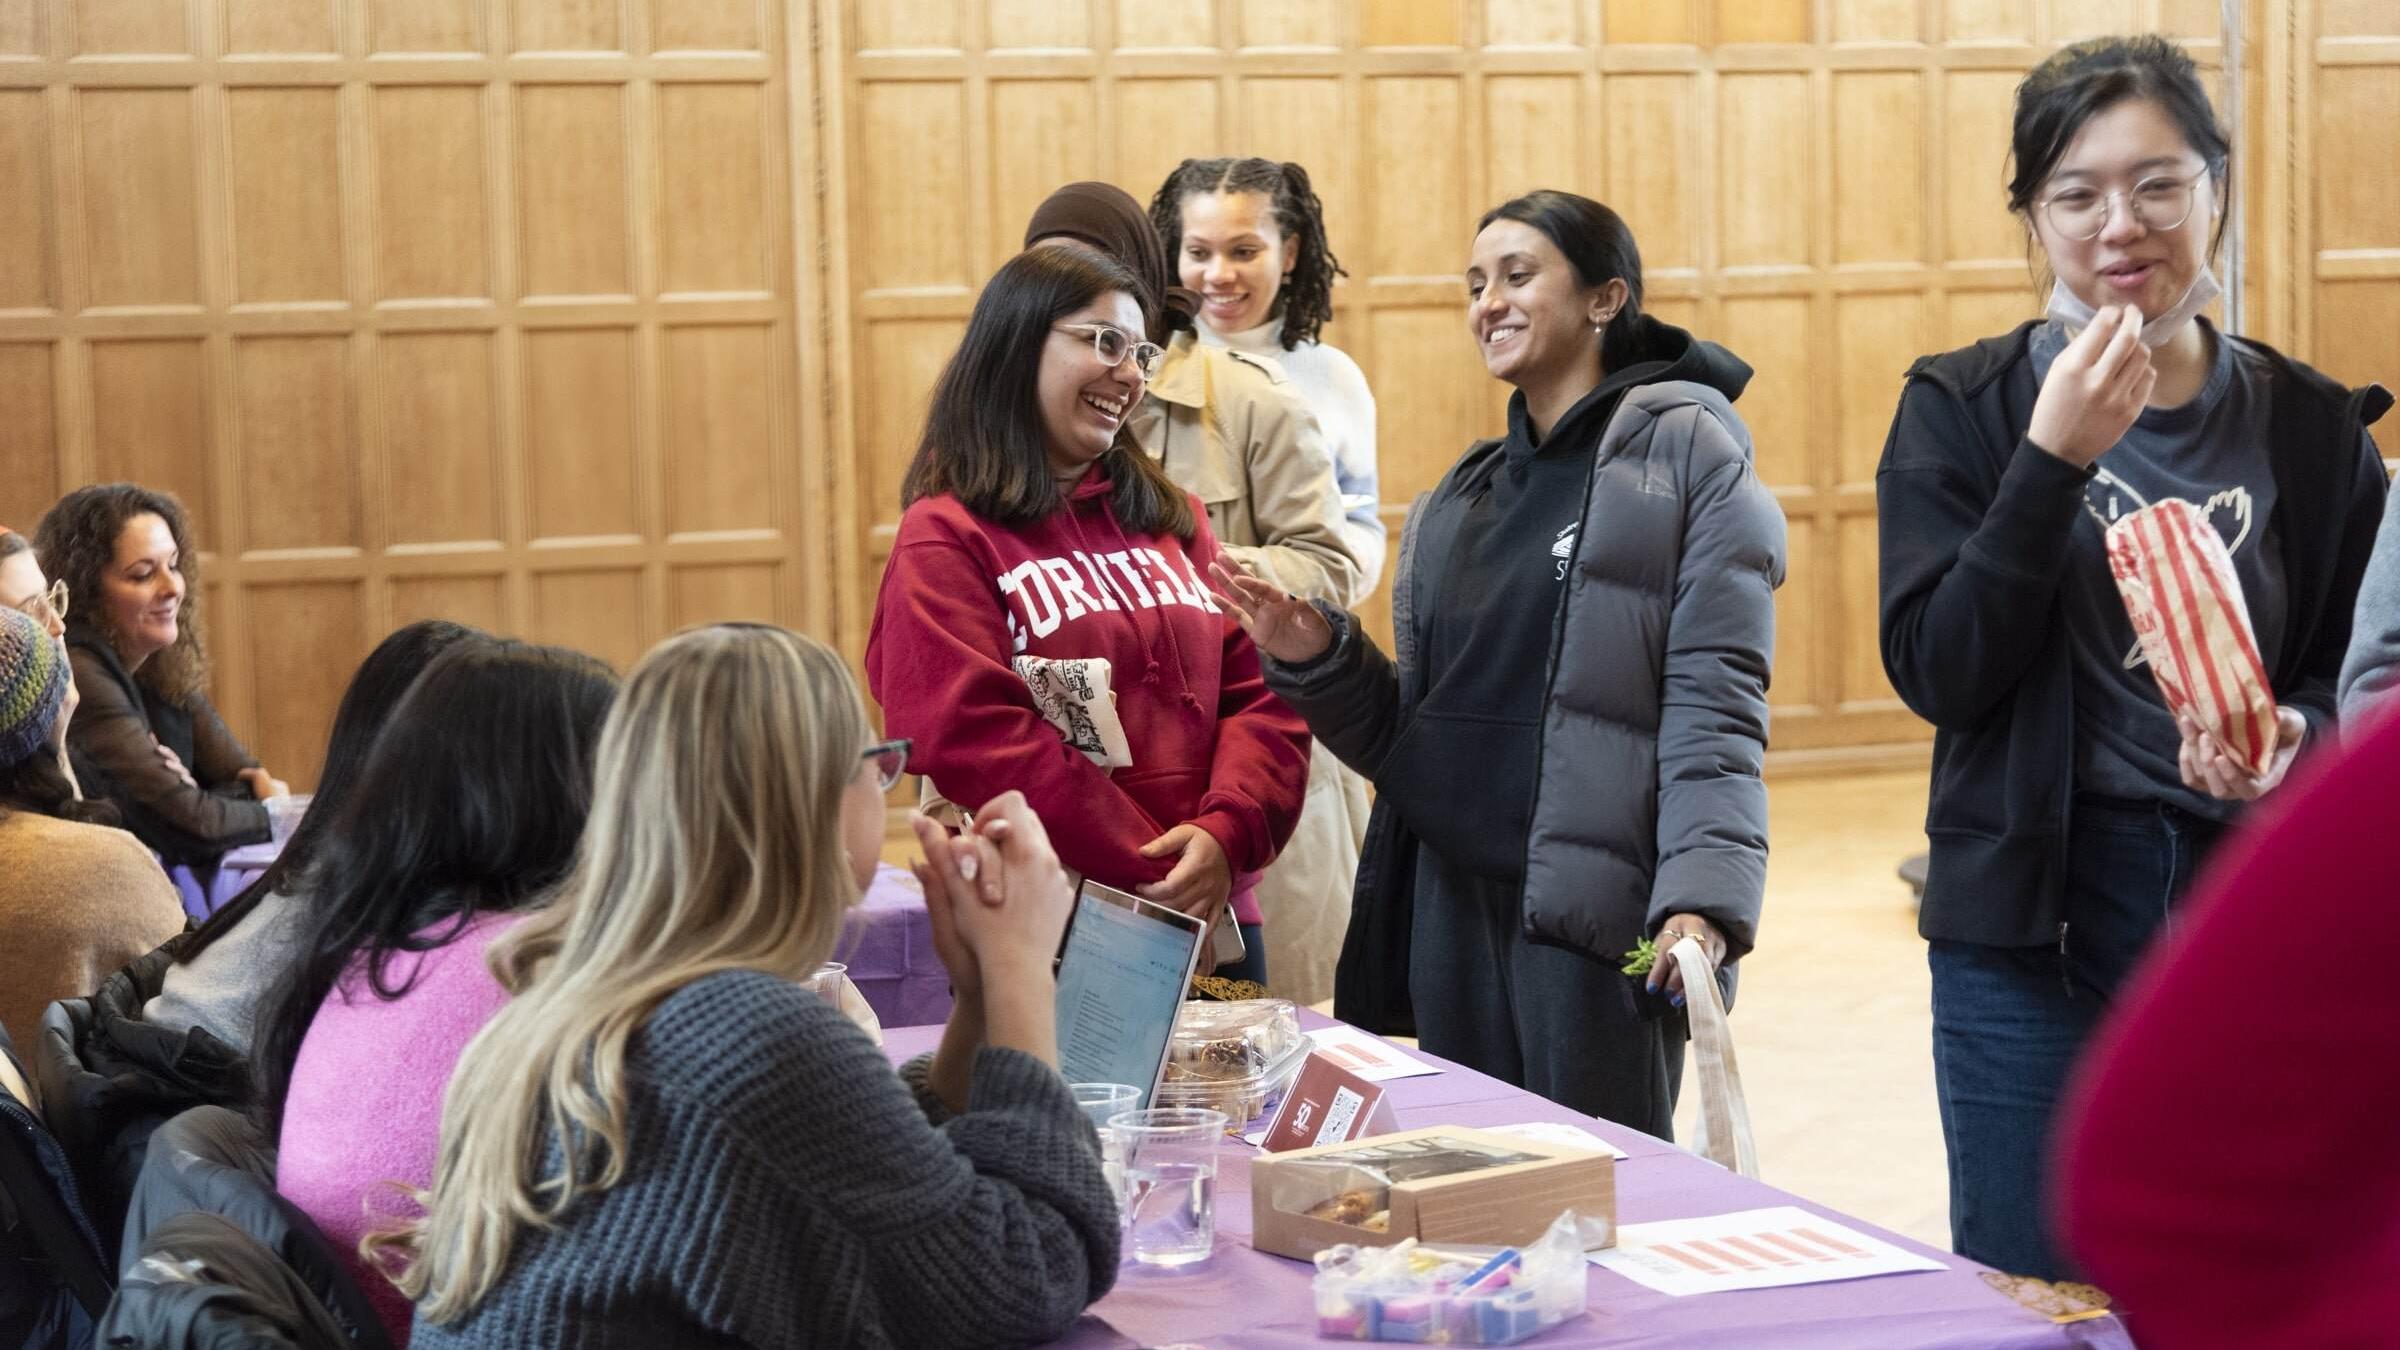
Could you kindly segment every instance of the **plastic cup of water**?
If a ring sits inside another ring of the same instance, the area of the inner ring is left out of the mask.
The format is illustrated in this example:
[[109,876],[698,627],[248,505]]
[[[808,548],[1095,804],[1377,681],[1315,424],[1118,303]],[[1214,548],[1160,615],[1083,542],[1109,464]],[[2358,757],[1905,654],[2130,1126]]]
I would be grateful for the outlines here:
[[1122,1154],[1125,1255],[1142,1264],[1171,1268],[1205,1261],[1214,1246],[1214,1206],[1219,1148],[1229,1121],[1223,1112],[1200,1108],[1152,1108],[1120,1113],[1108,1121]]
[[1122,1153],[1110,1123],[1115,1116],[1134,1111],[1142,1094],[1140,1089],[1130,1085],[1115,1083],[1078,1083],[1069,1085],[1077,1105],[1094,1125],[1101,1144],[1103,1171],[1112,1195],[1122,1208],[1123,1186]]
[[847,974],[846,964],[839,962],[826,962],[817,969],[805,983],[806,987],[829,1006],[840,1009],[842,1005],[842,993]]

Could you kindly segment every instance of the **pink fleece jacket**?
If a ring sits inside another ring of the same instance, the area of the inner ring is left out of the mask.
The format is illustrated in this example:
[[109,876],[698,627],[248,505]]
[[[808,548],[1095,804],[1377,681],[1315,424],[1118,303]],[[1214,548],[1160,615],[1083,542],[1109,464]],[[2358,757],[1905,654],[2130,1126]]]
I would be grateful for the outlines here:
[[525,916],[516,912],[478,915],[446,945],[420,954],[399,953],[388,966],[387,984],[407,986],[400,998],[388,1001],[376,997],[356,966],[315,1014],[296,1059],[279,1140],[277,1189],[309,1215],[346,1259],[399,1347],[408,1344],[413,1309],[392,1284],[359,1259],[358,1243],[380,1220],[422,1212],[388,1182],[424,1189],[434,1175],[445,1086],[466,1044],[507,1001],[483,959],[490,944]]

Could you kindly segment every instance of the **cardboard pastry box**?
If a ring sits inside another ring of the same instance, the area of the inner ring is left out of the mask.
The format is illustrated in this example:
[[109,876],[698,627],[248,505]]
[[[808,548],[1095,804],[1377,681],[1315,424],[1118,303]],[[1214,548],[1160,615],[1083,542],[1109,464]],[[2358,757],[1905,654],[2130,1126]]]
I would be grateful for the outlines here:
[[1336,1244],[1387,1245],[1412,1237],[1428,1243],[1523,1245],[1538,1240],[1563,1211],[1570,1209],[1607,1236],[1591,1246],[1615,1245],[1614,1161],[1610,1156],[1513,1136],[1447,1126],[1385,1134],[1303,1150],[1257,1155],[1251,1161],[1253,1247],[1303,1261]]

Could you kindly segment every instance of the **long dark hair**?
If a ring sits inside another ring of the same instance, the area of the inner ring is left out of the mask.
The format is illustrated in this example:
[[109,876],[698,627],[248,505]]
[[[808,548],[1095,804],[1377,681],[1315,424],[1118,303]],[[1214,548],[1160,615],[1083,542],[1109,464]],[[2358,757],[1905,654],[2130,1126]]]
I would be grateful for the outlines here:
[[184,507],[173,495],[128,482],[83,486],[65,495],[45,514],[36,530],[35,547],[49,575],[68,584],[70,623],[105,636],[116,647],[102,599],[104,575],[113,564],[118,540],[129,520],[146,513],[161,516],[177,547],[185,588],[178,614],[178,638],[170,647],[152,655],[134,675],[137,683],[179,707],[187,707],[206,687],[208,666],[201,620],[202,592],[198,546]]
[[241,922],[266,896],[304,884],[308,868],[330,838],[333,822],[347,806],[361,776],[376,737],[414,680],[444,651],[466,638],[486,636],[477,630],[446,621],[428,620],[406,625],[386,637],[359,665],[337,709],[314,796],[306,814],[273,863],[239,894],[215,911],[179,950],[175,961],[187,964]]
[[1612,372],[1647,359],[1659,323],[1642,310],[1644,290],[1641,260],[1632,231],[1619,214],[1600,202],[1563,190],[1539,190],[1511,199],[1485,213],[1475,226],[1477,235],[1497,220],[1512,220],[1538,230],[1567,258],[1584,287],[1598,287],[1613,279],[1625,282],[1627,298],[1602,333],[1600,352],[1603,368]]
[[1318,338],[1323,325],[1333,319],[1332,298],[1335,278],[1347,275],[1330,248],[1322,204],[1305,169],[1298,163],[1252,158],[1185,159],[1167,178],[1152,199],[1151,220],[1166,243],[1171,267],[1179,266],[1183,202],[1190,196],[1209,193],[1258,193],[1268,198],[1280,232],[1293,245],[1294,261],[1277,294],[1272,314],[1281,318],[1279,342],[1286,351]]
[[110,801],[81,799],[55,756],[46,745],[12,767],[0,771],[0,821],[14,809],[73,822],[107,826],[121,826],[121,810]]
[[[1153,307],[1141,281],[1120,262],[1077,244],[1032,247],[1004,264],[985,285],[961,342],[936,385],[917,450],[903,482],[902,507],[947,492],[977,515],[1004,525],[1025,525],[1045,518],[1063,505],[1065,496],[1049,470],[1038,390],[1041,363],[1055,323],[1108,292],[1132,295],[1150,321]],[[1121,427],[1114,444],[1097,462],[1113,484],[1109,504],[1120,526],[1136,532],[1191,538],[1197,525],[1187,497]]]
[[[2096,38],[2065,47],[2037,65],[2017,87],[2012,129],[2012,176],[2008,185],[2009,209],[2029,219],[2035,196],[2089,119],[2129,99],[2146,98],[2158,104],[2205,163],[2220,205],[2229,191],[2231,141],[2216,115],[2190,55],[2178,45],[2158,35]],[[2220,209],[2208,251],[2212,260],[2220,250],[2229,215]]]
[[439,948],[478,913],[520,909],[540,898],[570,870],[590,805],[595,749],[617,682],[604,663],[575,651],[473,635],[455,641],[421,673],[377,735],[346,806],[333,821],[309,876],[310,902],[298,954],[263,1001],[251,1058],[260,1124],[270,1137],[278,1135],[296,1054],[311,1022],[346,970],[360,962],[374,996],[391,1000],[405,991],[388,970],[394,954]]

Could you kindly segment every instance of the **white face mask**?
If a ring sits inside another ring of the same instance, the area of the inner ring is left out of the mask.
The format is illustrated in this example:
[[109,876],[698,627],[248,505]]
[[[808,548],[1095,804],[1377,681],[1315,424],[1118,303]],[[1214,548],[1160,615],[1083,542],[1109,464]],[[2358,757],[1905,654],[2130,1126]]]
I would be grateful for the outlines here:
[[[2203,268],[2181,299],[2167,310],[2156,316],[2145,315],[2139,341],[2146,347],[2157,349],[2167,344],[2207,306],[2221,294],[2221,288],[2211,269]],[[2072,335],[2089,325],[2096,316],[2096,310],[2073,293],[2062,281],[2054,282],[2047,310],[2048,317],[2060,321]]]

